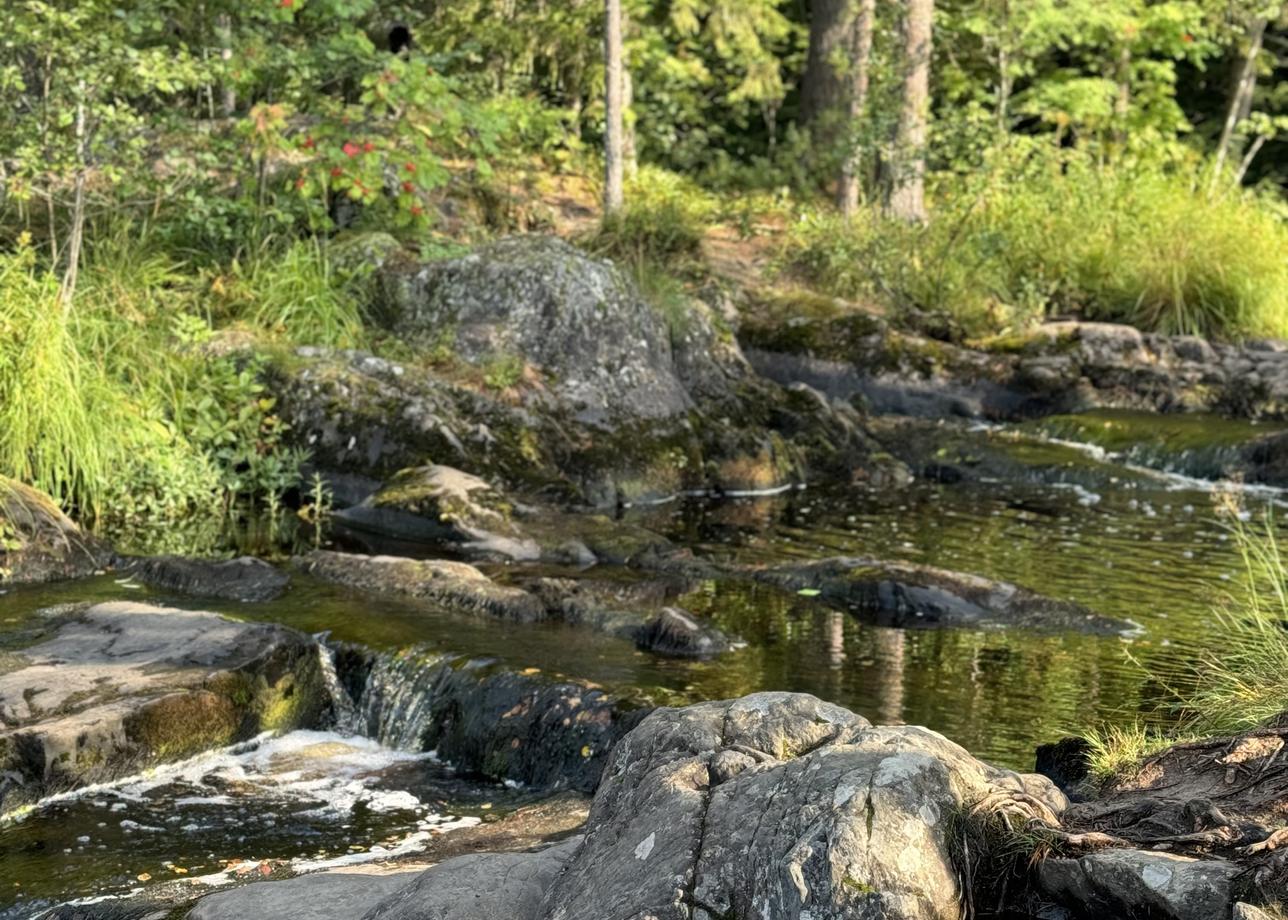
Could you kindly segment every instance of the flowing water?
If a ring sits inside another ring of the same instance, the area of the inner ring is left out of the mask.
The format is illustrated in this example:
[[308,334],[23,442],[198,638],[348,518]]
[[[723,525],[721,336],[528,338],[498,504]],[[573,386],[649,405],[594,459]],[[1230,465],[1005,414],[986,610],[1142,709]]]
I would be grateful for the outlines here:
[[[979,430],[970,436],[1000,444],[1016,463],[1007,479],[917,483],[905,489],[809,488],[767,498],[688,502],[628,512],[703,555],[741,561],[779,561],[844,554],[906,560],[1008,580],[1140,625],[1133,638],[1000,629],[894,630],[868,624],[809,598],[732,580],[700,583],[675,602],[746,642],[739,650],[708,662],[664,660],[639,652],[629,642],[555,624],[524,625],[452,615],[426,602],[367,596],[300,577],[281,600],[258,605],[210,604],[169,597],[110,576],[69,585],[13,591],[0,598],[0,648],[31,641],[38,608],[67,601],[126,597],[223,610],[238,617],[273,620],[336,642],[356,642],[383,653],[356,696],[331,680],[347,714],[335,733],[298,732],[218,752],[142,777],[46,802],[20,819],[0,823],[0,918],[29,916],[46,898],[119,894],[161,878],[208,876],[216,883],[263,865],[305,866],[413,851],[425,838],[518,800],[516,790],[464,781],[417,748],[433,667],[447,654],[488,657],[519,668],[584,679],[665,705],[768,689],[807,691],[879,720],[926,724],[1000,765],[1031,769],[1034,746],[1098,723],[1167,718],[1155,710],[1160,678],[1180,686],[1209,638],[1214,606],[1238,583],[1241,562],[1213,508],[1214,486],[1244,444],[1270,430],[1245,423],[1193,419],[1151,427],[1128,414],[1101,414],[1043,421],[1019,431]],[[1252,515],[1282,501],[1276,489],[1246,488],[1240,494]],[[575,577],[629,579],[646,575],[598,568]]]

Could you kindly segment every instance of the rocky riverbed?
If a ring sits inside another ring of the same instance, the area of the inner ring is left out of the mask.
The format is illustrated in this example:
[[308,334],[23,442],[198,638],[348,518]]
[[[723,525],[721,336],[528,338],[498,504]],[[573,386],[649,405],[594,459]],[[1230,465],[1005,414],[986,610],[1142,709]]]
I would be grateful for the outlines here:
[[[336,512],[315,545],[283,545],[273,559],[118,556],[25,486],[0,485],[0,917],[598,918],[1084,916],[1211,918],[1279,897],[1277,728],[1163,756],[1133,781],[1095,787],[1062,760],[1052,780],[1032,773],[1035,747],[1098,723],[1151,718],[1149,681],[1136,662],[1174,671],[1201,647],[1215,592],[1239,563],[1211,509],[1213,491],[1235,489],[1250,507],[1281,502],[1278,346],[1214,346],[1100,326],[1054,325],[1020,341],[955,344],[917,337],[812,301],[732,306],[727,291],[702,291],[680,318],[656,311],[618,270],[551,238],[514,238],[438,263],[376,245],[372,315],[408,346],[406,359],[307,348],[277,360],[271,372],[290,431],[335,495]],[[1260,382],[1240,404],[1230,397],[1248,362]]]

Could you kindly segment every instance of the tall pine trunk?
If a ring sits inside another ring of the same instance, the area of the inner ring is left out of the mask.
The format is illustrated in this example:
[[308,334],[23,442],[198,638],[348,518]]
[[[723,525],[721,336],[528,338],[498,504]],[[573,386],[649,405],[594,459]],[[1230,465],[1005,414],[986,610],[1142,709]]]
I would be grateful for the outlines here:
[[820,133],[834,136],[844,104],[846,94],[845,63],[849,56],[854,0],[814,0],[810,5],[810,21],[809,42],[806,66],[801,85],[800,121],[809,128],[817,140],[822,140]]
[[925,167],[934,4],[932,0],[904,0],[902,98],[892,154],[887,212],[890,216],[911,222],[924,222],[927,216],[924,189]]
[[606,216],[620,211],[624,203],[623,158],[623,56],[621,0],[605,0],[605,100],[606,106],[604,211]]
[[860,173],[863,152],[857,136],[866,105],[870,81],[870,64],[873,42],[875,14],[875,0],[857,0],[858,6],[851,31],[852,45],[849,72],[850,80],[847,111],[847,127],[850,137],[843,162],[837,193],[837,203],[844,217],[851,218],[858,209],[860,186]]

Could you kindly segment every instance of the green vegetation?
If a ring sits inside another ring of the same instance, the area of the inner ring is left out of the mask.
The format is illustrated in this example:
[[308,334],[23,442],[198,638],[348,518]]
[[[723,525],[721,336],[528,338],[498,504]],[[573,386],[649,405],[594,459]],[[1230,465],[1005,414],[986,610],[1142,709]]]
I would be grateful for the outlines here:
[[[606,116],[603,5],[500,0],[427,5],[372,0],[16,0],[0,9],[0,471],[50,491],[69,511],[114,526],[274,506],[297,492],[304,460],[278,416],[263,375],[296,345],[366,349],[442,367],[453,365],[451,329],[429,354],[412,355],[367,324],[372,253],[345,247],[376,229],[382,254],[405,246],[426,259],[456,252],[494,234],[539,229],[567,234],[624,264],[676,332],[684,331],[692,290],[720,271],[748,287],[770,280],[758,273],[775,252],[778,273],[792,286],[873,306],[939,336],[1010,335],[1052,314],[1131,322],[1142,328],[1218,337],[1288,334],[1288,235],[1282,189],[1288,100],[1279,90],[1285,5],[1261,0],[903,0],[879,5],[873,21],[846,6],[782,0],[625,2],[624,207],[605,220],[585,220],[594,204]],[[522,376],[510,359],[490,363],[474,384],[506,390]],[[900,38],[933,13],[932,53],[926,60]],[[392,24],[406,26],[411,42],[391,49]]]
[[1281,553],[1272,516],[1268,513],[1259,525],[1249,525],[1246,513],[1229,498],[1222,499],[1221,511],[1228,519],[1228,527],[1243,564],[1240,588],[1213,612],[1213,628],[1190,673],[1149,673],[1151,681],[1168,690],[1168,697],[1160,702],[1176,727],[1165,732],[1138,722],[1130,726],[1110,726],[1084,733],[1090,747],[1088,762],[1093,775],[1102,780],[1131,773],[1145,760],[1172,745],[1208,735],[1231,735],[1257,728],[1288,712],[1288,676],[1283,665],[1288,658],[1288,562]]
[[1288,336],[1288,225],[1257,198],[1228,190],[1215,194],[1194,187],[1192,176],[1162,167],[1107,167],[1078,152],[1055,155],[1034,151],[1027,162],[986,177],[945,178],[936,191],[939,218],[928,225],[911,225],[870,210],[853,221],[817,211],[793,227],[785,239],[780,265],[808,284],[837,296],[946,313],[973,336],[1014,330],[1049,314],[1075,314],[1167,333],[1221,336]]

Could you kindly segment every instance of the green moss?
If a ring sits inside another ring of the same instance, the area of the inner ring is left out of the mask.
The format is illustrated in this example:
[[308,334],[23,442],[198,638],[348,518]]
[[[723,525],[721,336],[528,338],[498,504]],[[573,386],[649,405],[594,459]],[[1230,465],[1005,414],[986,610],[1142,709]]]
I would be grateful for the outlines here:
[[867,895],[878,894],[877,889],[870,885],[855,879],[851,876],[847,874],[843,879],[843,885],[861,895]]

